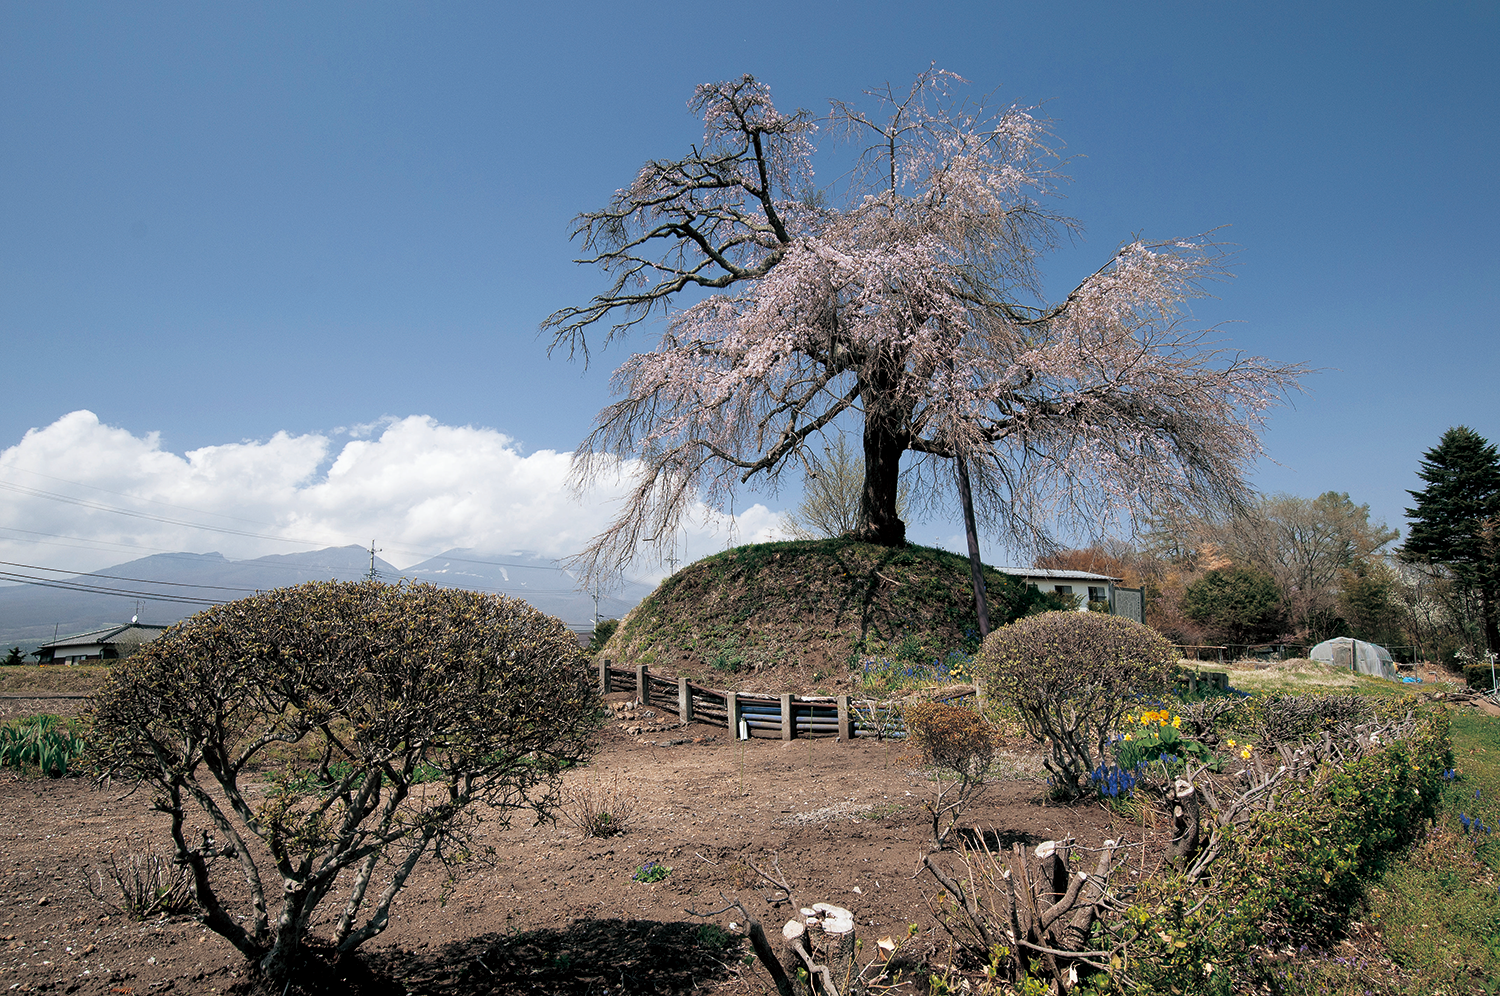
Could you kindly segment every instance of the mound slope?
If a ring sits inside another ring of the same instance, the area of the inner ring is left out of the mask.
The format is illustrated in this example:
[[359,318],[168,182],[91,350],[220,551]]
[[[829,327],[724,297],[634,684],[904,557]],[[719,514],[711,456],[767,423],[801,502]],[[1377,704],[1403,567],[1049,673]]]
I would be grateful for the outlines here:
[[[973,650],[979,641],[968,559],[946,551],[918,546],[892,548],[838,539],[746,545],[700,560],[675,573],[627,615],[599,655],[621,665],[647,664],[664,674],[687,674],[706,685],[744,690],[827,691],[846,683],[861,654],[881,653],[913,660],[931,660],[953,650]],[[985,568],[992,626],[1053,605],[1050,598],[1003,573]]]

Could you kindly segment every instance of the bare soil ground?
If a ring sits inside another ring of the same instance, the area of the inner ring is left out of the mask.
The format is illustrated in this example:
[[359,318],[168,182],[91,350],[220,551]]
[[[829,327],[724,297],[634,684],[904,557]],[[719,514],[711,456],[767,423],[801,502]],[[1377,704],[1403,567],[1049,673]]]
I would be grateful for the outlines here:
[[[392,926],[346,963],[298,980],[294,990],[377,994],[774,992],[769,979],[747,956],[740,914],[690,915],[722,908],[724,896],[740,898],[773,936],[794,910],[752,870],[780,863],[799,907],[823,900],[852,909],[867,953],[881,936],[903,937],[914,923],[920,933],[904,950],[946,961],[948,946],[931,907],[936,885],[918,868],[931,827],[921,804],[932,786],[899,742],[814,740],[736,742],[723,729],[697,725],[632,735],[618,723],[604,729],[603,750],[591,766],[568,774],[568,791],[614,784],[636,804],[632,832],[610,839],[585,839],[567,823],[489,831],[495,861],[471,866],[446,888],[441,866],[422,866],[395,905]],[[99,789],[87,780],[30,778],[0,773],[0,991],[127,994],[251,992],[242,957],[187,915],[144,923],[112,914],[86,889],[86,876],[110,855],[166,850],[166,821],[126,785]],[[1086,847],[1107,838],[1140,840],[1144,829],[1096,805],[1065,808],[1045,804],[1040,762],[1028,742],[1014,742],[1004,756],[1002,777],[964,820],[994,832],[1002,842],[1036,842],[1071,835]],[[632,877],[651,860],[673,869],[663,882],[645,883]]]

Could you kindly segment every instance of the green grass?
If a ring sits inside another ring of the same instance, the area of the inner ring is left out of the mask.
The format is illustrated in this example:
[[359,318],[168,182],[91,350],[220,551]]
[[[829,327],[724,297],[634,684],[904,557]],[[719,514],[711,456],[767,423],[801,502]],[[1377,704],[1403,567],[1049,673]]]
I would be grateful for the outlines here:
[[[1442,811],[1429,835],[1388,871],[1369,893],[1369,923],[1379,934],[1392,960],[1422,980],[1415,992],[1500,993],[1500,722],[1471,709],[1461,709],[1451,716],[1455,777],[1444,786]],[[1495,829],[1488,834],[1476,829],[1476,820]]]
[[[733,673],[782,666],[857,669],[860,657],[877,655],[930,662],[954,649],[975,650],[978,630],[967,558],[945,551],[915,546],[886,548],[844,539],[755,544],[731,549],[686,566],[667,579],[623,621],[604,652],[615,661],[628,664],[651,660],[673,667]],[[991,616],[997,623],[1054,604],[1046,595],[988,567],[985,573]]]
[[1193,663],[1199,671],[1226,671],[1232,688],[1251,693],[1327,693],[1367,695],[1381,697],[1400,697],[1431,686],[1415,685],[1362,674],[1310,660],[1294,660],[1276,663],[1264,670],[1228,665],[1221,667],[1211,663]]

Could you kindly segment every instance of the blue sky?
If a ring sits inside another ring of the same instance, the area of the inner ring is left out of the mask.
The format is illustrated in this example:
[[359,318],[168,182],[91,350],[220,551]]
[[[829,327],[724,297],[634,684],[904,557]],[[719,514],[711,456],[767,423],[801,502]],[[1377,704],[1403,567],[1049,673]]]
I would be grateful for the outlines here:
[[[819,4],[758,4],[5,4],[0,13],[0,315],[10,401],[0,411],[0,480],[53,491],[127,504],[144,500],[291,529],[311,543],[385,531],[426,552],[477,541],[473,529],[400,526],[425,499],[406,488],[346,521],[330,497],[316,526],[270,491],[253,509],[234,502],[246,486],[225,469],[152,483],[150,469],[206,447],[243,457],[238,473],[263,476],[276,439],[323,441],[297,494],[318,483],[351,441],[368,443],[414,417],[456,446],[474,442],[451,428],[484,429],[510,449],[507,466],[574,447],[609,396],[608,374],[627,353],[611,348],[589,368],[547,356],[539,321],[603,286],[598,274],[571,264],[570,218],[605,203],[646,158],[679,155],[701,132],[685,105],[696,83],[752,73],[769,83],[780,106],[814,109],[937,64],[1008,103],[1042,104],[1070,158],[1064,210],[1084,222],[1085,237],[1044,264],[1050,289],[1063,293],[1132,236],[1179,237],[1215,228],[1238,249],[1236,276],[1193,310],[1238,349],[1322,369],[1272,422],[1256,486],[1306,495],[1340,489],[1398,527],[1419,456],[1459,422],[1500,443],[1496,162],[1500,160],[1500,4]],[[125,559],[76,507],[0,492],[0,554],[29,563],[95,567]],[[73,411],[95,413],[98,427],[43,445],[36,439]],[[92,471],[92,446],[138,451],[129,474]],[[796,496],[748,495],[766,513],[745,528],[751,537]],[[952,522],[914,524],[914,540],[954,544]],[[201,551],[226,545],[204,532],[156,537]],[[456,522],[465,505],[450,500],[442,516]],[[510,546],[544,547],[518,530]],[[52,463],[61,440],[77,458]]]

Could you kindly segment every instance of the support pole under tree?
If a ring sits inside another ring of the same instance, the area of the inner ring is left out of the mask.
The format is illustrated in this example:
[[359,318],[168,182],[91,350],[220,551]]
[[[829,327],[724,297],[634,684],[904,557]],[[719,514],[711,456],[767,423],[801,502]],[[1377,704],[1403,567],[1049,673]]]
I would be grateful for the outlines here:
[[975,516],[969,478],[964,458],[960,454],[955,454],[956,473],[963,512],[973,587],[981,640],[988,637],[990,630],[986,593],[979,550]]

